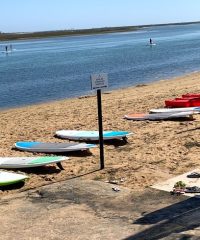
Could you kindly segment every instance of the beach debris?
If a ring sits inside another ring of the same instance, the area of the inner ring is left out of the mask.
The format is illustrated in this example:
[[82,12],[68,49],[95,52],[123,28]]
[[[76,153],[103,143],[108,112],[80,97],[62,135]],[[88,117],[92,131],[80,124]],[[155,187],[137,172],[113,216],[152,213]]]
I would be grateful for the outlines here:
[[121,190],[117,187],[113,187],[112,190],[116,192],[119,192]]
[[170,191],[171,195],[177,194],[175,195],[180,195],[185,193],[185,190],[176,188],[175,190],[175,187],[171,192]]
[[118,180],[108,180],[104,182],[112,184],[118,184],[119,183]]
[[139,84],[134,87],[144,87],[149,85],[146,84]]
[[174,184],[174,188],[176,188],[185,189],[186,185],[183,181],[179,181]]
[[200,178],[200,173],[196,172],[193,172],[188,175],[186,176],[189,178]]
[[115,184],[119,184],[124,182],[125,180],[125,178],[121,178],[121,179],[116,180],[118,179],[107,180],[105,181],[106,183]]
[[[186,193],[200,193],[200,187],[196,186],[186,186],[186,185],[183,181],[179,181],[175,183],[172,191],[171,192],[172,196],[174,194],[178,195]],[[195,173],[194,175],[196,175]],[[193,175],[192,176],[193,178]]]
[[111,91],[107,91],[103,92],[103,94],[111,94],[113,92]]
[[200,193],[200,187],[196,186],[191,186],[193,187],[186,187],[185,192],[186,193]]
[[94,97],[94,95],[85,95],[78,97],[78,99],[89,98]]
[[184,194],[185,193],[186,185],[183,181],[179,181],[175,183],[172,191],[171,192],[172,195],[176,194],[177,195]]
[[43,191],[35,190],[37,191],[28,193],[28,197],[31,198],[43,198],[44,196],[44,192]]
[[121,178],[120,181],[121,183],[125,181],[125,178]]

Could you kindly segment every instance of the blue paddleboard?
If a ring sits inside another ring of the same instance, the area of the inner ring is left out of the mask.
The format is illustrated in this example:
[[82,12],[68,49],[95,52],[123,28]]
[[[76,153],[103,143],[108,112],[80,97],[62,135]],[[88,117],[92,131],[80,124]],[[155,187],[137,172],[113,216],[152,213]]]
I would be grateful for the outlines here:
[[51,153],[78,151],[81,151],[88,150],[88,149],[96,147],[97,146],[93,144],[79,143],[53,143],[35,142],[16,142],[15,145],[16,148],[20,150],[32,152]]

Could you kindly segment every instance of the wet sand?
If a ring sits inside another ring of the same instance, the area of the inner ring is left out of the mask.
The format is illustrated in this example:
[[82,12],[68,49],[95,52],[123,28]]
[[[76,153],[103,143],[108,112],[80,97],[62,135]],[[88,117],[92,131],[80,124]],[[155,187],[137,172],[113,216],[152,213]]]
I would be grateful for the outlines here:
[[[114,91],[102,94],[103,125],[105,130],[125,130],[135,133],[128,138],[127,145],[120,141],[105,143],[105,170],[99,170],[99,148],[92,149],[90,154],[82,152],[80,153],[66,153],[65,156],[70,156],[69,160],[62,163],[65,170],[61,171],[56,165],[51,165],[39,168],[15,170],[15,172],[23,172],[28,174],[30,178],[23,186],[0,191],[0,196],[7,195],[18,192],[37,188],[37,187],[81,176],[85,179],[103,181],[118,180],[121,185],[138,191],[142,191],[146,188],[156,183],[199,167],[200,163],[199,148],[199,138],[200,116],[195,114],[195,120],[191,121],[129,121],[122,118],[127,113],[137,113],[148,112],[150,109],[164,107],[164,100],[180,96],[187,93],[200,93],[200,73],[194,73],[192,74],[168,80],[163,80],[156,82],[124,89]],[[45,156],[45,154],[36,154],[19,151],[12,149],[13,144],[18,141],[70,142],[66,140],[59,139],[54,136],[56,131],[62,129],[87,130],[98,130],[97,111],[97,107],[96,96],[87,96],[74,99],[69,99],[9,110],[4,110],[0,112],[0,153],[1,157],[12,156]]]

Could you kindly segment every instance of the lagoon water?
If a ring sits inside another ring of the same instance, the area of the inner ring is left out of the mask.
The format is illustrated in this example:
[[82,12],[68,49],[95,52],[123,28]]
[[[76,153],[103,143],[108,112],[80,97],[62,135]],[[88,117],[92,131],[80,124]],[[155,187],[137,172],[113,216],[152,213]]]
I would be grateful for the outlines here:
[[[106,34],[82,36],[61,37],[32,40],[20,40],[9,42],[0,42],[0,108],[9,108],[16,107],[38,103],[90,94],[90,75],[93,73],[108,72],[109,86],[108,90],[116,89],[168,78],[200,70],[200,24],[192,24],[188,25],[176,25],[144,28],[135,32],[130,32]],[[12,44],[13,52],[8,54],[4,54],[5,46]],[[156,44],[155,46],[148,46],[149,38],[152,38]]]

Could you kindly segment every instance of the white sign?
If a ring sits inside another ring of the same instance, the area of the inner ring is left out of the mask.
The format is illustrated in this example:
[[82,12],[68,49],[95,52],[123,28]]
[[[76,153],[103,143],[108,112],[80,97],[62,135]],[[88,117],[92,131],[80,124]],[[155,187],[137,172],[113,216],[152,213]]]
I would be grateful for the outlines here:
[[98,74],[92,74],[91,77],[91,88],[92,90],[97,89],[105,88],[108,87],[108,75],[105,73],[102,73]]

